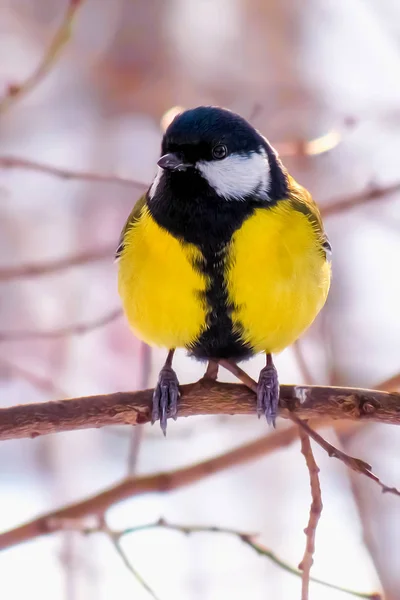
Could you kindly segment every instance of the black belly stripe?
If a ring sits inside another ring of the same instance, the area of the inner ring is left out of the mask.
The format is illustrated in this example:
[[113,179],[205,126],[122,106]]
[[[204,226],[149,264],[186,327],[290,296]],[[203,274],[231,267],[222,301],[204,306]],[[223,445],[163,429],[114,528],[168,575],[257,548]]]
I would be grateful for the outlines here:
[[188,347],[189,354],[199,359],[212,359],[231,358],[237,360],[243,360],[253,355],[252,348],[241,339],[240,331],[233,328],[232,315],[233,305],[229,302],[224,273],[228,245],[225,246],[211,253],[203,253],[204,260],[200,268],[210,282],[201,300],[206,303],[208,311],[207,320],[207,327],[197,340]]
[[228,201],[221,199],[202,177],[194,172],[184,172],[176,174],[167,173],[162,178],[153,197],[148,199],[149,210],[156,222],[183,243],[195,244],[204,258],[192,265],[208,278],[209,284],[199,301],[204,302],[207,308],[207,326],[203,333],[187,347],[190,354],[199,359],[231,358],[237,360],[244,360],[253,354],[252,348],[241,340],[240,331],[234,330],[232,319],[232,306],[229,302],[224,274],[227,251],[233,234],[254,212],[256,208],[273,206],[275,200],[263,201],[250,196],[243,201]]

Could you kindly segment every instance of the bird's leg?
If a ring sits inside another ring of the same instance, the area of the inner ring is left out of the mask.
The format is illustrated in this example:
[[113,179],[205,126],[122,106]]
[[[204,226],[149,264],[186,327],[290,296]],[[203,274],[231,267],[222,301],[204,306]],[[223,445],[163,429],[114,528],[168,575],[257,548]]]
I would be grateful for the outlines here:
[[279,401],[279,385],[277,371],[273,363],[271,354],[266,354],[266,366],[261,370],[257,386],[257,413],[259,417],[264,414],[267,420],[268,424],[272,424],[275,428],[275,424]]
[[153,425],[159,418],[162,431],[166,436],[167,420],[168,417],[177,418],[178,401],[180,395],[179,388],[179,384],[176,373],[172,368],[172,360],[174,355],[175,349],[171,349],[168,353],[166,361],[160,372],[158,381],[153,394],[152,418],[151,419]]
[[225,368],[235,376],[250,389],[256,393],[257,397],[257,413],[259,417],[264,413],[268,423],[275,427],[275,423],[279,401],[279,386],[277,372],[273,363],[271,354],[266,354],[266,365],[260,373],[258,384],[233,361],[228,359],[223,359],[219,360],[219,364]]

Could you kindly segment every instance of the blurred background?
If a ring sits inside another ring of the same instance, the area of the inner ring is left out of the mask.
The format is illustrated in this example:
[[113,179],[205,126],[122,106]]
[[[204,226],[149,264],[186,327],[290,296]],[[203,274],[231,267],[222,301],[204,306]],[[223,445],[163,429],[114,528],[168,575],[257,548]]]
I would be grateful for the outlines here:
[[[147,349],[132,335],[119,312],[113,249],[133,204],[154,175],[163,128],[174,106],[222,105],[245,115],[278,149],[291,174],[311,191],[326,213],[325,225],[333,247],[333,285],[326,308],[296,349],[288,349],[276,359],[281,381],[373,387],[400,371],[400,268],[400,193],[392,193],[400,183],[400,4],[395,0],[269,0],[85,0],[75,13],[70,39],[33,89],[19,96],[12,92],[40,66],[69,5],[60,0],[1,0],[0,15],[0,406],[153,386],[165,353]],[[88,496],[128,475],[170,470],[212,456],[266,433],[266,424],[251,417],[197,418],[170,423],[167,442],[158,427],[91,430],[0,443],[0,530],[8,529],[42,512]],[[231,469],[175,493],[137,497],[114,506],[108,513],[110,526],[124,528],[164,517],[178,523],[216,525],[260,533],[260,541],[296,567],[303,553],[310,498],[308,475],[297,443],[243,467]],[[387,600],[400,599],[400,499],[384,494],[372,482],[347,472],[342,464],[315,448],[321,479],[324,509],[318,530],[314,576],[365,592],[383,589]],[[239,540],[216,534],[189,536],[158,530],[127,537],[122,543],[130,560],[162,600],[284,599],[300,597],[300,581],[243,546]],[[145,599],[150,596],[129,573],[106,538],[69,532],[35,540],[0,553],[0,595],[9,600],[32,596],[70,600]],[[332,442],[371,463],[384,482],[400,486],[400,437],[395,426],[366,425],[341,433],[332,428],[325,433]],[[9,156],[78,172],[113,175],[109,181],[96,181],[96,177],[64,179],[35,169],[9,168]],[[181,353],[174,364],[182,384],[201,377],[201,367]],[[77,264],[40,274],[26,273],[25,265],[45,266],[72,257]],[[340,600],[342,593],[311,585],[312,600]],[[335,205],[357,194],[358,204],[340,212]],[[255,376],[262,361],[256,358],[245,366]],[[379,198],[369,200],[368,191],[382,188]],[[125,183],[121,178],[137,180],[137,185]]]

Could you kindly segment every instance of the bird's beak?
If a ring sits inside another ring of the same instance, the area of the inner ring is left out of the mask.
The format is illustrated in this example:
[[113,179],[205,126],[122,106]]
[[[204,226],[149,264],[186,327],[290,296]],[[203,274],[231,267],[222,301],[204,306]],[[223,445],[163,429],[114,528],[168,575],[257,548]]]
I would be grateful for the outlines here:
[[162,156],[158,161],[158,166],[165,170],[176,171],[183,171],[187,169],[190,165],[184,162],[183,158],[177,154],[173,153],[169,153]]

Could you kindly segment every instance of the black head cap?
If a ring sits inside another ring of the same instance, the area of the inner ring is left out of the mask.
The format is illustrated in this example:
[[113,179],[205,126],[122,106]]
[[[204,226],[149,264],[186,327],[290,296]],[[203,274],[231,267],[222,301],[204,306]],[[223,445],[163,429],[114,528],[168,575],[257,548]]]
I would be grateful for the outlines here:
[[[286,196],[288,188],[286,172],[273,148],[263,136],[249,123],[241,116],[229,110],[212,106],[202,106],[187,110],[176,116],[167,129],[162,142],[162,158],[158,165],[164,168],[172,168],[176,171],[189,169],[200,162],[217,160],[232,155],[251,155],[255,153],[267,157],[269,168],[268,196],[270,200],[277,200]],[[224,154],[217,156],[215,150],[221,151],[221,147]],[[174,158],[173,165],[164,162]]]
[[203,159],[211,159],[211,155],[205,157],[204,152],[218,144],[224,144],[227,148],[229,153],[246,153],[259,150],[260,146],[265,147],[266,141],[243,117],[226,109],[210,106],[202,106],[186,111],[176,116],[165,132],[162,145],[162,154],[173,151],[182,147],[197,146],[202,155]]

